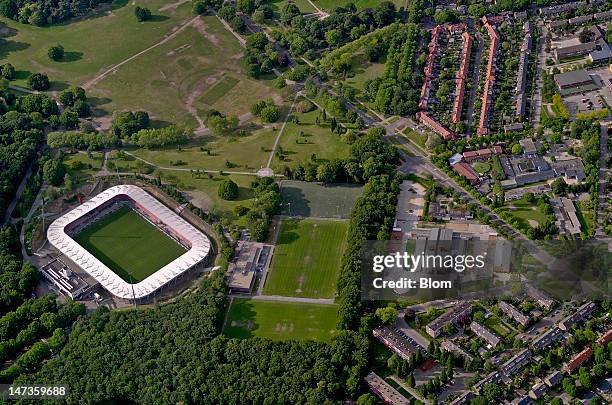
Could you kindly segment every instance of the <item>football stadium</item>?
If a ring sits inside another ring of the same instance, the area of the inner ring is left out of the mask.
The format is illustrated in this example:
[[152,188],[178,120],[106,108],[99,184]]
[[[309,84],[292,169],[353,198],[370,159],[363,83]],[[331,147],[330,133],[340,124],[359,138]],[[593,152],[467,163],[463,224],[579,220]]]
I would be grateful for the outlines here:
[[96,280],[105,289],[118,298],[137,301],[145,300],[168,284],[175,281],[192,270],[204,267],[212,253],[211,243],[208,237],[140,187],[129,185],[120,185],[109,188],[55,220],[47,230],[48,241],[68,259]]

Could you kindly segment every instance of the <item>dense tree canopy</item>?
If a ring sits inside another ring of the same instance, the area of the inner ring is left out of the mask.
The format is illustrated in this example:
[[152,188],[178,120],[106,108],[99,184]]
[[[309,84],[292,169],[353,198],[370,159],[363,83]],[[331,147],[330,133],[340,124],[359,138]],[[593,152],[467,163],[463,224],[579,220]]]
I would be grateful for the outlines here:
[[46,0],[2,0],[0,3],[0,14],[11,19],[27,24],[42,26],[61,22],[86,13],[100,4],[111,0],[78,0],[68,1]]

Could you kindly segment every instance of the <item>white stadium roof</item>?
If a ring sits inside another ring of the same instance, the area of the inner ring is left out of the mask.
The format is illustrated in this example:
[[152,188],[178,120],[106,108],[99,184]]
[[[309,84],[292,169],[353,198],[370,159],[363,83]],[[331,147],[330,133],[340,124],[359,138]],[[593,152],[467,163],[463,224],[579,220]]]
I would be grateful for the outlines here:
[[[100,283],[104,288],[117,297],[124,299],[140,299],[151,294],[173,279],[184,273],[209,255],[211,246],[209,238],[141,188],[133,185],[118,185],[106,190],[57,219],[49,227],[47,231],[47,238],[51,244]],[[129,284],[68,235],[64,231],[66,226],[110,200],[121,195],[126,195],[153,214],[161,221],[191,243],[191,248],[185,253],[137,284]]]

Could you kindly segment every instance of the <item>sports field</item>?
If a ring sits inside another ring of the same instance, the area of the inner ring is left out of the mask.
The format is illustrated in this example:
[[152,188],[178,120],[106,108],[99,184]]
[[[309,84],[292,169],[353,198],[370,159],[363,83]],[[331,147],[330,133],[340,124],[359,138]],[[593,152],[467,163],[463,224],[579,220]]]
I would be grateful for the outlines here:
[[281,183],[281,194],[283,202],[281,215],[304,217],[333,218],[348,218],[356,200],[361,196],[363,190],[361,186],[349,184],[335,184],[323,185],[315,183],[288,180]]
[[75,240],[128,283],[136,283],[142,281],[155,272],[181,255],[186,251],[182,246],[166,235],[131,209],[123,207],[95,223],[76,235]]
[[334,305],[327,305],[265,301],[246,299],[234,299],[230,308],[224,332],[226,336],[234,338],[246,338],[254,336],[276,340],[308,340],[329,341],[334,334],[338,307]]
[[335,253],[331,254],[329,249],[333,247],[333,252],[343,252],[349,223],[345,221],[305,220],[283,220],[280,229],[271,264],[264,288],[264,295],[274,295],[317,298],[332,298],[335,292],[337,276],[340,268],[341,254]]

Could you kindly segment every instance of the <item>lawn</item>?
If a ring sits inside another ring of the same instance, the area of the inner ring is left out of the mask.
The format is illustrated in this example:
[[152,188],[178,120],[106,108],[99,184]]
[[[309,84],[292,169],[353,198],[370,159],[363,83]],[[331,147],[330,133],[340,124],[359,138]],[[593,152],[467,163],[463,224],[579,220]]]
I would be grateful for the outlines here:
[[344,142],[340,136],[331,133],[329,121],[320,125],[316,125],[316,119],[319,114],[319,110],[315,110],[307,113],[301,113],[293,112],[300,122],[297,124],[290,120],[287,124],[279,142],[279,147],[285,157],[282,161],[276,154],[271,165],[278,173],[283,166],[290,164],[305,163],[312,159],[314,153],[317,163],[335,158],[339,158],[348,157],[351,146]]
[[115,212],[106,216],[80,232],[74,239],[124,280],[129,283],[137,283],[143,280],[175,259],[187,250],[131,209],[127,207],[122,207]]
[[499,318],[495,316],[491,316],[484,322],[484,326],[490,329],[503,338],[507,336],[512,332],[510,328],[505,325]]
[[227,337],[238,338],[246,338],[254,336],[276,340],[307,340],[330,341],[334,333],[338,309],[336,305],[327,305],[281,302],[263,301],[247,299],[233,299],[229,312],[224,333]]
[[[20,23],[4,18],[0,18],[14,34],[7,38],[0,55],[2,63],[12,62],[18,72],[18,84],[24,84],[29,73],[46,72],[55,84],[56,89],[64,87],[68,84],[81,85],[100,71],[129,57],[156,43],[175,27],[188,19],[193,18],[190,3],[186,3],[178,7],[159,11],[161,7],[168,3],[164,0],[155,0],[137,1],[140,6],[144,5],[152,11],[154,18],[146,23],[138,23],[134,15],[134,6],[125,0],[117,0],[112,3],[112,9],[103,6],[89,18],[78,21],[46,27],[38,27]],[[55,62],[48,58],[47,53],[50,46],[60,43],[68,53],[63,61]]]
[[278,97],[278,93],[274,91],[267,80],[253,80],[242,73],[241,61],[243,49],[237,39],[213,16],[202,16],[174,37],[161,45],[143,54],[119,68],[117,72],[104,78],[90,93],[101,101],[98,106],[99,114],[109,114],[116,110],[129,109],[133,110],[142,109],[151,113],[160,124],[175,123],[197,128],[206,111],[215,109],[227,115],[231,114],[240,115],[248,112],[251,105],[260,100],[270,97]]
[[96,172],[102,167],[103,159],[103,154],[100,152],[91,152],[89,155],[85,152],[76,152],[78,153],[68,154],[64,155],[63,163],[67,170],[67,173],[75,179],[79,179],[93,175]]
[[330,218],[349,218],[352,209],[356,201],[361,195],[363,190],[361,186],[349,184],[337,184],[323,185],[315,183],[287,180],[281,182],[281,194],[283,202],[281,214],[291,216],[307,217]]
[[348,223],[344,221],[298,220],[283,220],[281,225],[270,268],[264,289],[264,294],[273,295],[318,298],[332,298],[336,288],[336,282],[340,267],[341,256],[345,246]]
[[353,66],[351,71],[355,75],[346,79],[345,83],[354,87],[360,90],[364,89],[365,80],[374,79],[382,76],[385,69],[385,63],[371,63],[364,60],[364,57],[361,53],[353,56]]
[[480,174],[484,174],[490,171],[491,169],[491,165],[487,163],[483,162],[476,162],[473,166],[474,170]]
[[[530,225],[534,227],[546,221],[546,217],[535,204],[531,204],[522,200],[516,200],[508,204],[508,209],[511,214],[516,217],[524,220],[530,222]],[[537,224],[533,222],[534,220]]]
[[195,169],[241,171],[255,172],[266,165],[277,133],[267,128],[261,128],[245,136],[218,136],[210,135],[199,137],[191,144],[180,149],[172,147],[161,149],[130,149],[129,152],[139,157],[162,167],[169,167],[176,166],[176,162],[181,161],[180,168]]

